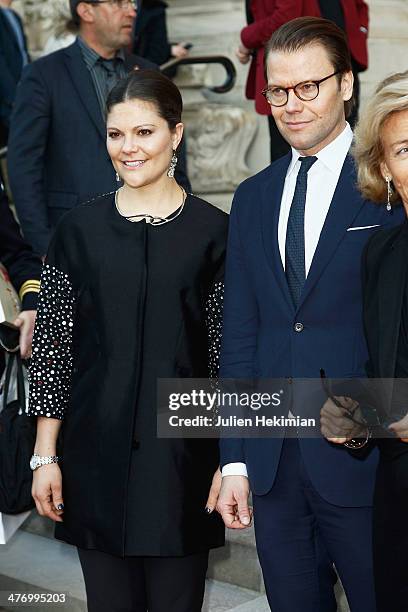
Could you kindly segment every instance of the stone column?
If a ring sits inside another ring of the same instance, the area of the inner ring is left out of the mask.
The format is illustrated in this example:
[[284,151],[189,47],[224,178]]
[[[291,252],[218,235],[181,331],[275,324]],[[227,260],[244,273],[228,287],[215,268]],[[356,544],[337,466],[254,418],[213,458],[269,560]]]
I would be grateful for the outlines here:
[[370,14],[369,41],[369,69],[361,74],[362,94],[362,110],[364,107],[364,103],[372,93],[381,80],[392,73],[408,70],[408,2],[404,0],[369,0]]

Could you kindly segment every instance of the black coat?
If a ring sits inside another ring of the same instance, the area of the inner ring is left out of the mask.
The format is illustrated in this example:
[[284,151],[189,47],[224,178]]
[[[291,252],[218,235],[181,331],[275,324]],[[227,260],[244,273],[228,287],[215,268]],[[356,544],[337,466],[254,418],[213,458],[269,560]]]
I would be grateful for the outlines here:
[[[376,233],[367,244],[363,255],[362,268],[364,300],[364,318],[365,330],[369,351],[369,361],[367,367],[369,376],[376,378],[393,378],[395,374],[398,340],[401,321],[402,306],[407,276],[408,241],[405,234],[406,222],[404,224],[388,230],[382,230]],[[401,253],[400,257],[394,257],[395,249]]]
[[[402,319],[408,315],[408,220],[402,226],[377,232],[367,244],[363,258],[364,325],[369,352],[368,375],[376,379],[382,379],[378,394],[377,410],[382,418],[388,417],[396,402],[407,409],[407,373],[401,378],[408,362],[408,346],[406,340],[407,321]],[[408,538],[406,526],[406,519],[408,512],[408,444],[394,438],[382,438],[376,440],[380,450],[380,458],[376,480],[373,525],[374,570],[378,612],[405,612],[407,589],[406,569],[408,562]]]
[[120,216],[110,195],[78,208],[63,218],[50,247],[43,276],[34,340],[31,373],[30,414],[63,418],[63,493],[65,505],[64,522],[57,525],[56,535],[69,543],[118,555],[185,555],[221,545],[223,541],[223,527],[216,515],[206,516],[204,509],[212,476],[219,463],[217,440],[177,440],[156,438],[156,378],[204,377],[208,375],[209,342],[205,318],[205,304],[219,292],[223,276],[228,215],[193,196],[188,196],[182,213],[170,223],[155,227],[144,222],[132,223]]
[[[106,149],[106,129],[91,76],[83,60],[79,44],[75,42],[68,47],[39,59],[25,68],[17,93],[10,129],[8,157],[9,179],[17,211],[25,237],[41,256],[46,253],[52,232],[62,215],[73,207],[98,195],[113,191],[116,187],[115,172]],[[126,65],[129,71],[136,65],[141,68],[157,68],[154,64],[136,56],[126,56]],[[178,181],[184,185],[183,177],[178,176]]]

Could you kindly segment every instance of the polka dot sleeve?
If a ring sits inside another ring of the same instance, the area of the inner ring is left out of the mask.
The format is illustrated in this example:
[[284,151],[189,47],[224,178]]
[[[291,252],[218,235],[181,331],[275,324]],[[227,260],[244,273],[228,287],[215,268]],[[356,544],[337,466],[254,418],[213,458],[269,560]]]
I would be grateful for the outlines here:
[[30,384],[29,403],[27,411],[29,416],[42,416],[63,419],[70,393],[73,358],[72,352],[73,324],[75,305],[75,294],[71,283],[67,274],[46,263],[43,269],[36,321],[33,340],[32,356],[29,371]]
[[221,347],[222,327],[223,300],[224,290],[224,286],[223,282],[216,282],[213,286],[212,290],[208,297],[206,304],[206,319],[209,341],[209,378],[216,378],[218,374]]

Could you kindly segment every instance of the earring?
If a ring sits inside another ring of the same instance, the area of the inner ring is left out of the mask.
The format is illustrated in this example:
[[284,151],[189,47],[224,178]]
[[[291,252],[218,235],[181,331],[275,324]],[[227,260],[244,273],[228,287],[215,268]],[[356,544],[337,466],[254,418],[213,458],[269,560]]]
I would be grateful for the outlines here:
[[393,189],[392,191],[391,184],[392,178],[388,176],[386,176],[385,181],[386,179],[387,187],[387,203],[386,208],[388,212],[390,212],[392,207],[391,204],[391,198],[393,194]]
[[121,178],[118,173],[117,171],[116,174],[116,180],[117,182],[121,182]]
[[177,164],[178,159],[176,155],[176,151],[174,149],[170,164],[167,174],[168,177],[173,178],[174,178],[175,169]]

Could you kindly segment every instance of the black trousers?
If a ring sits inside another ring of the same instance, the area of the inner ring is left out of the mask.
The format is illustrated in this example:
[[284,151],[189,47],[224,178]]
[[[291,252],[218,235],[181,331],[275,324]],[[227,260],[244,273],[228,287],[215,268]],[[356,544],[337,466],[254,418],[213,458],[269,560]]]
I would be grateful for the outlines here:
[[77,548],[84,577],[87,596],[88,612],[200,612],[202,608],[208,562],[208,551],[183,557],[131,557],[121,558],[97,551]]
[[375,583],[377,602],[377,612],[406,612],[408,608],[408,530],[407,526],[408,508],[408,444],[395,440],[384,440],[379,440],[380,452],[380,460],[377,472],[374,502],[373,529],[373,547]]

